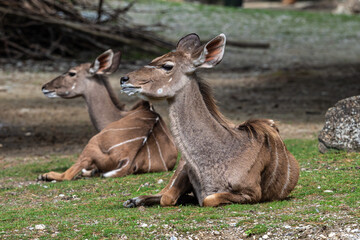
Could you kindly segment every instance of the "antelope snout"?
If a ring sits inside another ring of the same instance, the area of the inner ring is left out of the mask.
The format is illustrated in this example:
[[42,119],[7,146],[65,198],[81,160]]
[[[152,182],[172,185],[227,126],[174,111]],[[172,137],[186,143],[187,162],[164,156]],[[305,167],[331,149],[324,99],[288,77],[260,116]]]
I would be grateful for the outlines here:
[[121,77],[120,82],[121,85],[125,83],[129,80],[129,77],[127,76],[123,76],[125,77]]

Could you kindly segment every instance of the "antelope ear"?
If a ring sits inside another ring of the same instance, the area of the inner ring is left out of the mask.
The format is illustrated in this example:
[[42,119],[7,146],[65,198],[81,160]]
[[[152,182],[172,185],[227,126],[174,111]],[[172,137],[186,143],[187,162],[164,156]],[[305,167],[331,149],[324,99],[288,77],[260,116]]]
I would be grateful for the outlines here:
[[118,69],[119,63],[120,65],[121,54],[122,53],[118,52],[114,54],[112,50],[110,49],[109,49],[97,57],[94,62],[91,66],[89,72],[92,74],[110,74],[114,72]]
[[192,34],[189,34],[180,39],[177,45],[176,50],[179,51],[183,51],[183,52],[192,54],[201,44],[200,39],[198,35],[194,33],[190,33]]
[[211,68],[215,66],[219,63],[220,63],[223,57],[225,49],[226,40],[226,36],[222,33],[207,43],[197,51],[192,54],[193,60],[195,67],[200,68]]

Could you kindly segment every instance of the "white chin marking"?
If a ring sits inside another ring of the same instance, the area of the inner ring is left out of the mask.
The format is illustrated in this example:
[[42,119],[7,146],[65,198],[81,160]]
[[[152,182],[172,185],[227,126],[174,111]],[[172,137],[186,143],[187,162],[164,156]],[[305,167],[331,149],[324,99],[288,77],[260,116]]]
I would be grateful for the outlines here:
[[44,95],[49,98],[55,98],[60,97],[55,93],[57,92],[51,92],[47,90],[43,90]]

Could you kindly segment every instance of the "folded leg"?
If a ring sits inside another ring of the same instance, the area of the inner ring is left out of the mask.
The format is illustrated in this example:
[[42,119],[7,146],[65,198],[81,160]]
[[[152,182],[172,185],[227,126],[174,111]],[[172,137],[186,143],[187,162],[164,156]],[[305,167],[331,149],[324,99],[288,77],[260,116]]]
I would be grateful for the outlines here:
[[131,207],[144,206],[157,205],[168,206],[175,205],[180,196],[181,196],[187,192],[191,191],[192,188],[189,180],[187,174],[185,167],[185,161],[181,159],[177,168],[174,174],[167,185],[160,193],[153,195],[145,195],[133,198],[126,201],[123,205],[126,207]]

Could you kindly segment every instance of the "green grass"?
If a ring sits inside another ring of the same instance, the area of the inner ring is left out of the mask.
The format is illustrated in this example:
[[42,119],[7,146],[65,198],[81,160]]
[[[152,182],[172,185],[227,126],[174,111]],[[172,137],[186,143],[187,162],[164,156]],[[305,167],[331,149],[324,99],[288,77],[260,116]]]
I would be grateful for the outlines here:
[[[341,222],[342,225],[359,224],[360,210],[360,180],[359,175],[360,153],[333,152],[322,155],[317,150],[317,142],[309,140],[287,140],[287,147],[299,161],[302,169],[298,185],[287,200],[249,205],[232,205],[216,208],[203,208],[196,206],[179,206],[163,208],[158,206],[143,208],[127,209],[121,205],[127,199],[144,194],[152,194],[158,192],[164,186],[171,176],[171,172],[127,176],[123,178],[113,179],[96,178],[54,183],[33,182],[38,174],[53,170],[62,170],[71,165],[77,156],[68,157],[52,156],[46,160],[42,158],[34,159],[35,163],[23,164],[21,159],[14,159],[11,166],[1,163],[0,214],[0,239],[31,239],[35,238],[46,239],[53,237],[57,239],[95,239],[128,237],[139,239],[166,238],[167,234],[196,234],[200,232],[219,231],[235,228],[242,228],[246,236],[261,235],[267,232],[276,232],[285,224],[295,226],[302,224],[331,227]],[[45,224],[45,230],[32,229],[38,224]],[[139,187],[146,182],[151,184],[147,187]],[[163,183],[157,184],[158,179],[164,179]],[[333,192],[324,192],[329,189]]]

